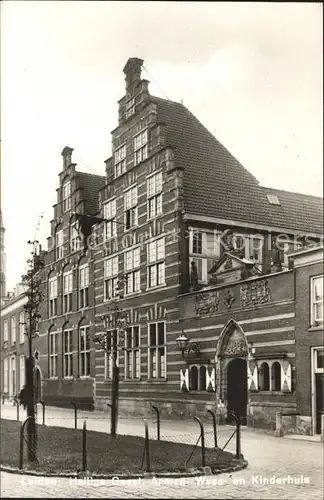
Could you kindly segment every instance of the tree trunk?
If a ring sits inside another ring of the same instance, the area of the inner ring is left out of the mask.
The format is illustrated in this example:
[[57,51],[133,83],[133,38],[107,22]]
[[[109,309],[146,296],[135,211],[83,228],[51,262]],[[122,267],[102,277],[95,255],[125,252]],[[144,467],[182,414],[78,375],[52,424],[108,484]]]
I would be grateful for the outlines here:
[[34,365],[34,359],[30,356],[26,361],[26,390],[27,416],[31,417],[27,423],[27,436],[28,456],[28,460],[32,462],[37,460],[36,456],[37,442],[36,427],[35,418],[34,395],[33,373]]
[[119,368],[117,365],[118,335],[117,330],[113,330],[112,354],[112,386],[111,391],[112,389],[111,396],[111,436],[115,437],[117,433],[118,413],[118,404],[119,382]]

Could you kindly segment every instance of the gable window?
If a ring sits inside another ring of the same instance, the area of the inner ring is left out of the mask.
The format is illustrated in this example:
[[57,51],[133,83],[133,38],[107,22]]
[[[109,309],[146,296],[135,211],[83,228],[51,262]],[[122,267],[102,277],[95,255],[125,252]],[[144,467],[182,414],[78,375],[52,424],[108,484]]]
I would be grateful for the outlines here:
[[4,336],[3,338],[4,342],[8,342],[8,320],[4,320],[3,326],[4,330]]
[[16,317],[14,316],[12,317],[11,318],[11,343],[12,345],[16,343]]
[[49,279],[49,317],[56,316],[57,314],[57,307],[58,287],[58,281],[57,277],[53,277]]
[[269,203],[275,205],[280,205],[280,203],[279,198],[275,195],[268,194],[266,195]]
[[117,177],[126,172],[126,146],[125,144],[114,151],[114,156],[115,172],[115,176]]
[[72,340],[73,331],[67,328],[63,330],[63,374],[64,378],[68,378],[73,376],[73,338]]
[[[111,330],[113,331],[107,331],[106,334],[106,340],[105,361],[105,366],[104,371],[105,375],[105,379],[112,379],[113,367],[113,339],[114,333],[115,331]],[[119,334],[117,331],[117,350],[116,354],[117,356],[116,361],[117,367],[119,364],[119,348],[118,350],[119,342]]]
[[64,235],[63,230],[61,230],[57,232],[55,236],[55,251],[56,259],[60,259],[63,258],[64,254]]
[[207,285],[209,277],[208,273],[220,256],[220,233],[216,231],[211,231],[211,232],[190,228],[189,231],[189,240],[190,268],[191,266],[191,262],[195,262],[197,269],[199,282]]
[[72,308],[72,298],[73,276],[73,271],[69,271],[63,274],[63,313],[71,312]]
[[24,343],[25,339],[25,328],[26,330],[25,314],[23,310],[19,315],[19,333],[20,343]]
[[323,275],[319,276],[311,278],[311,326],[318,326],[323,324]]
[[165,242],[164,238],[159,238],[147,244],[148,254],[148,288],[150,288],[165,284],[165,261],[164,263],[165,255]]
[[149,372],[149,378],[157,379],[158,378],[166,378],[166,347],[165,322],[159,322],[150,324],[149,325],[149,343],[148,350]]
[[71,182],[69,181],[65,183],[64,182],[62,192],[63,190],[63,212],[65,212],[71,209]]
[[148,131],[146,130],[139,134],[134,137],[134,151],[135,155],[134,159],[136,165],[137,164],[146,159],[148,155]]
[[126,102],[126,111],[125,115],[126,119],[127,119],[135,113],[135,98],[132,98]]
[[140,263],[140,247],[137,247],[128,251],[124,254],[126,278],[126,284],[125,293],[128,294],[140,291],[140,269],[139,271]]
[[104,218],[109,220],[105,223],[105,239],[108,239],[113,237],[116,236],[117,232],[116,223],[116,199],[112,199],[104,204],[103,208],[104,210]]
[[137,195],[137,186],[135,186],[125,192],[124,196],[125,218],[125,229],[127,230],[137,225],[137,202],[138,204]]
[[162,214],[162,172],[161,172],[149,177],[147,180],[147,196],[148,204],[147,208],[148,220]]
[[57,367],[58,353],[57,338],[58,332],[56,331],[50,331],[49,334],[49,376],[50,378],[57,377]]
[[89,266],[90,265],[86,264],[79,268],[79,308],[84,308],[88,307],[89,303]]
[[70,229],[70,249],[71,253],[75,252],[80,250],[81,246],[81,240],[79,230],[79,225],[78,221],[76,221],[71,224]]
[[79,328],[79,369],[80,377],[85,377],[90,376],[90,338],[89,334],[90,330],[89,326],[84,326]]
[[125,378],[130,379],[140,379],[140,341],[139,326],[134,326],[127,328],[125,338]]
[[117,256],[104,260],[104,300],[110,300],[117,295],[117,286],[119,266],[118,260],[118,256]]

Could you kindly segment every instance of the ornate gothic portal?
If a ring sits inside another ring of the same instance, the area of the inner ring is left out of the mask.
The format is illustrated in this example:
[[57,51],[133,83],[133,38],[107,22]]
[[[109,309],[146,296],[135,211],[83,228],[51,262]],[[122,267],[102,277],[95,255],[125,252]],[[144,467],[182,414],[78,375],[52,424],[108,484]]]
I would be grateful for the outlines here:
[[233,319],[227,325],[223,331],[218,342],[216,358],[217,364],[217,398],[219,410],[223,409],[227,415],[232,411],[241,418],[241,423],[246,426],[247,414],[248,392],[247,369],[248,345],[243,331]]

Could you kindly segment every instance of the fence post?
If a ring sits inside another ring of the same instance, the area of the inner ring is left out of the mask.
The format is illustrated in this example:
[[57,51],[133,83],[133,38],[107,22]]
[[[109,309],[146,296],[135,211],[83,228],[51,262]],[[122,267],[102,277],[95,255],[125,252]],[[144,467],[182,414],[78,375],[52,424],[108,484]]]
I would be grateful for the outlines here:
[[199,423],[201,435],[201,439],[202,457],[202,466],[205,467],[205,442],[204,429],[203,425],[201,421],[198,417],[195,416],[194,419]]
[[[20,444],[19,463],[19,469],[22,469],[23,467],[23,448],[24,432],[25,426],[28,421],[32,419],[34,419],[34,417],[28,416],[21,426],[20,433]],[[37,461],[36,457],[35,455],[35,458]]]
[[207,409],[207,413],[210,413],[212,415],[213,423],[214,441],[214,445],[216,449],[217,447],[217,436],[216,421],[216,417],[215,412],[209,409]]
[[71,404],[74,408],[74,415],[75,425],[75,429],[77,429],[77,408],[76,403],[72,402],[71,403]]
[[150,450],[149,435],[148,424],[146,419],[142,419],[144,420],[145,430],[145,447],[146,465],[146,470],[147,472],[151,472],[151,467]]
[[152,409],[154,409],[156,413],[157,419],[157,440],[160,440],[160,413],[158,408],[154,405],[152,405]]
[[232,410],[230,413],[233,418],[235,419],[236,423],[236,458],[242,458],[241,447],[241,430],[240,432],[241,423],[240,419]]
[[19,402],[17,398],[14,398],[15,403],[17,408],[17,421],[19,421]]
[[82,465],[83,469],[81,470],[86,471],[87,469],[87,438],[86,419],[83,424],[82,441]]

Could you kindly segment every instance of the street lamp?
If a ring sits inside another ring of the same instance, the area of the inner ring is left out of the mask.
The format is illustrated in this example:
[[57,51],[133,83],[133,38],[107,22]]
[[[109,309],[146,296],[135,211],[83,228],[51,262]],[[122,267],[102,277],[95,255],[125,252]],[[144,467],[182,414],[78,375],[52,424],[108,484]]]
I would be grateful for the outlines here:
[[185,357],[185,353],[189,354],[192,353],[196,354],[198,357],[200,354],[200,344],[196,342],[191,342],[186,335],[182,332],[182,334],[178,337],[177,337],[176,341],[180,350],[182,354],[182,357]]

